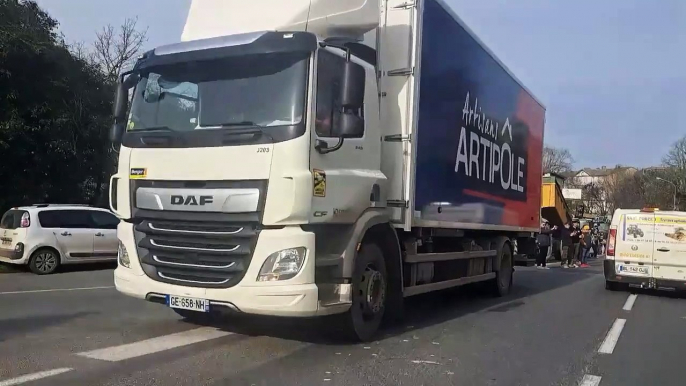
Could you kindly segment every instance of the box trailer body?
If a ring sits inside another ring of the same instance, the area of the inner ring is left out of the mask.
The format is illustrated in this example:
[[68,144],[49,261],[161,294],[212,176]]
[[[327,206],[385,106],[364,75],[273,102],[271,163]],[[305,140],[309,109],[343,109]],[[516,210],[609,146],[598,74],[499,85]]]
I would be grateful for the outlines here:
[[[120,77],[111,139],[121,146],[118,170],[111,180],[111,209],[123,220],[118,228],[120,264],[115,272],[115,287],[124,294],[165,304],[187,319],[204,319],[225,311],[296,317],[340,314],[349,332],[359,339],[371,339],[384,317],[401,314],[403,297],[475,282],[488,282],[496,296],[510,292],[515,254],[533,255],[540,217],[542,144],[545,109],[441,0],[296,0],[284,5],[283,1],[194,0],[191,7],[181,42],[146,52],[131,72]],[[133,100],[125,99],[133,87]]]

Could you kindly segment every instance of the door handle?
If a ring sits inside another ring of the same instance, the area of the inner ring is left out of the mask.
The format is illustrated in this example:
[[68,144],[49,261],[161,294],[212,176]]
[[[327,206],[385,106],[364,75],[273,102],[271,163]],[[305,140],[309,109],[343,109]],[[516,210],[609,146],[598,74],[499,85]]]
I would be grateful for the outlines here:
[[94,235],[98,237],[103,237],[104,235],[105,234],[99,232]]
[[64,236],[71,236],[71,233],[64,231],[66,232],[62,232],[61,235]]
[[668,252],[671,250],[663,247],[662,248],[658,248],[657,251],[664,252]]

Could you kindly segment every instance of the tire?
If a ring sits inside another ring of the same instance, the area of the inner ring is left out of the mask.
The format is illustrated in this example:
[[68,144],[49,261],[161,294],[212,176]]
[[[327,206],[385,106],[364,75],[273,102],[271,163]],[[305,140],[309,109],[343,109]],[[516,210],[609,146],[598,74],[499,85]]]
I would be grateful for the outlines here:
[[501,248],[499,269],[495,272],[497,277],[491,281],[491,290],[493,295],[497,297],[502,297],[508,295],[511,289],[513,282],[513,255],[509,243],[503,243]]
[[345,334],[351,339],[364,342],[372,339],[378,330],[384,317],[387,301],[388,279],[385,260],[382,251],[375,243],[363,243],[355,261],[352,280],[352,304],[350,310],[343,315],[343,326]]
[[56,251],[48,248],[41,248],[34,252],[30,257],[28,265],[32,273],[39,275],[45,275],[54,273],[60,265],[60,256]]

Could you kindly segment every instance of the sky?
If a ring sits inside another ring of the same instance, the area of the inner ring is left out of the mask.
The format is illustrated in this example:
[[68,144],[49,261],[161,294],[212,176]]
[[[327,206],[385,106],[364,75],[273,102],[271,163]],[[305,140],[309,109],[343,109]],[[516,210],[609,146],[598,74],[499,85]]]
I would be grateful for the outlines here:
[[[546,106],[545,144],[569,149],[575,160],[576,168],[623,165],[642,167],[658,165],[673,143],[686,134],[686,22],[686,0],[506,0],[446,0],[479,37]],[[148,28],[146,48],[179,41],[191,0],[37,0],[38,4],[60,22],[60,29],[69,41],[92,42],[96,31],[108,24],[117,25],[131,17],[138,17],[139,26]]]

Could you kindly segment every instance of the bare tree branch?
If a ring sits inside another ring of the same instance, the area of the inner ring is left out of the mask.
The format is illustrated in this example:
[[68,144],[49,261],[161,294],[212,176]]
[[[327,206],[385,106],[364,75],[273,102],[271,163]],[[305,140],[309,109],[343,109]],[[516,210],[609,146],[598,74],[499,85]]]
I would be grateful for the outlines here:
[[117,77],[126,67],[130,66],[135,59],[139,54],[143,45],[147,40],[147,28],[144,30],[137,30],[138,18],[128,18],[118,29],[111,25],[104,26],[101,31],[96,33],[96,40],[94,43],[94,56],[105,74],[110,81],[115,81]]
[[572,171],[574,160],[569,150],[562,148],[557,148],[545,146],[543,152],[543,172],[559,173]]

